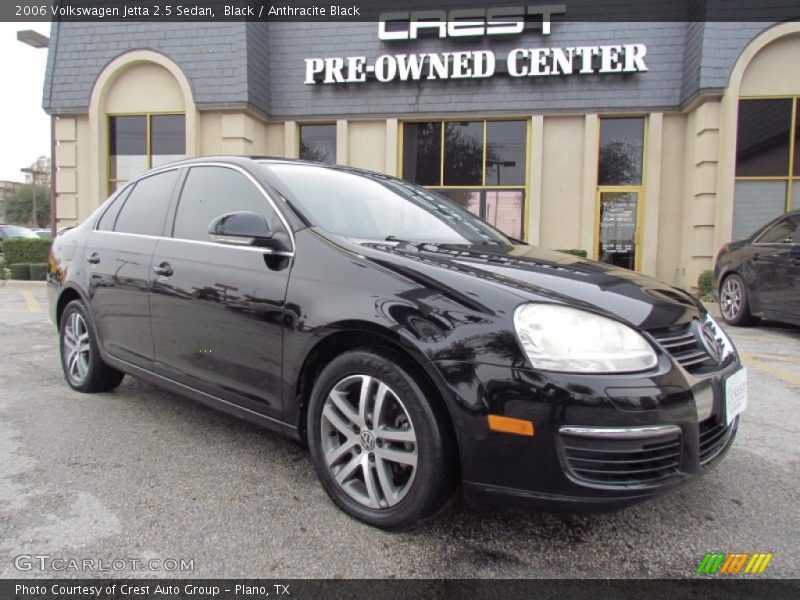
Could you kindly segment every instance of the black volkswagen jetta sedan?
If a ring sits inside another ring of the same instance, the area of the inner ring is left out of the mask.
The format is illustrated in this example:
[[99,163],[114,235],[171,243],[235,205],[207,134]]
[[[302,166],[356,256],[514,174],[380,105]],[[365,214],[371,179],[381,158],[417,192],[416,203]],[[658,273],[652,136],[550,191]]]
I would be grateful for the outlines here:
[[324,489],[338,506],[354,517],[383,529],[409,526],[443,506],[459,484],[469,498],[553,509],[596,510],[622,506],[669,490],[710,468],[731,446],[746,399],[746,375],[727,335],[690,294],[627,270],[525,245],[508,237],[450,201],[422,187],[376,173],[289,160],[221,157],[189,160],[155,169],[122,186],[86,222],[55,239],[49,285],[52,317],[59,328],[62,364],[68,385],[82,392],[112,391],[127,373],[306,442]]

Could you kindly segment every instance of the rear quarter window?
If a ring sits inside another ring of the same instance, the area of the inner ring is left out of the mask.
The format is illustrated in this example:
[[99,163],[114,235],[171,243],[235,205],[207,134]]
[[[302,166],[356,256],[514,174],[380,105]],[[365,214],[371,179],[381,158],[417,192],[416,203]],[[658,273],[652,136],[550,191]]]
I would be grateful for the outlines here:
[[135,186],[135,184],[126,187],[117,194],[103,213],[100,218],[96,226],[96,229],[102,231],[113,231],[115,222],[121,208],[124,204],[127,197]]
[[137,182],[122,206],[116,220],[114,232],[144,235],[158,236],[162,235],[170,200],[178,178],[178,170],[170,170],[141,179]]

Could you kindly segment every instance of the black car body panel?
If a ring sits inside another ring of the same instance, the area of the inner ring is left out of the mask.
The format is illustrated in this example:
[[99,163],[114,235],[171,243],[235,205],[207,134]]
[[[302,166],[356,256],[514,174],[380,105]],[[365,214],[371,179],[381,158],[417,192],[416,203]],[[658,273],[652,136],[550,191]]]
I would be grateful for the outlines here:
[[[335,235],[310,223],[303,211],[280,205],[292,238],[293,253],[270,255],[247,249],[173,239],[169,235],[140,237],[94,230],[113,197],[85,223],[55,238],[50,279],[51,315],[55,322],[68,299],[80,297],[91,311],[103,359],[115,367],[237,415],[303,439],[308,385],[332,349],[367,343],[383,346],[416,365],[444,402],[457,439],[464,490],[478,498],[557,507],[605,507],[625,504],[679,485],[718,460],[729,446],[738,421],[722,426],[725,378],[742,367],[734,350],[716,361],[707,356],[687,367],[659,341],[682,335],[698,345],[705,309],[688,293],[632,272],[572,256],[521,245],[451,245],[359,240]],[[565,304],[620,321],[642,333],[655,349],[658,365],[646,372],[586,375],[533,370],[514,332],[513,311],[528,302]],[[643,453],[646,468],[619,474],[608,468],[588,469],[583,444],[561,431],[564,426],[625,427],[663,427],[665,439],[653,448],[641,447],[641,441],[599,449],[610,454]],[[230,164],[248,172],[273,198],[284,198],[274,177],[251,159],[224,158],[191,160],[178,165]],[[532,421],[536,432],[531,438],[489,431],[488,413]],[[152,269],[168,264],[171,276],[160,275]],[[698,399],[701,391],[711,400],[701,411]],[[703,451],[705,430],[714,434]]]

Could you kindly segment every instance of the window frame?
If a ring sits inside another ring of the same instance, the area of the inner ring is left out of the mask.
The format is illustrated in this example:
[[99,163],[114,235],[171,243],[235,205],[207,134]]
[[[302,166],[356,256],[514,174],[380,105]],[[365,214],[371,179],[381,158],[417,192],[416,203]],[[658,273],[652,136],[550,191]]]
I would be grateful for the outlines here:
[[[793,189],[795,185],[800,184],[800,173],[795,173],[795,151],[800,135],[797,130],[798,122],[798,112],[800,112],[800,94],[794,95],[740,96],[737,100],[736,134],[738,139],[739,120],[740,116],[739,106],[742,101],[791,100],[791,109],[789,135],[788,169],[786,176],[734,176],[734,186],[737,181],[784,181],[786,186],[785,195],[784,213],[791,212],[793,203]],[[734,149],[734,173],[737,166],[736,152],[738,148]]]
[[[527,243],[529,232],[528,222],[530,214],[531,195],[532,127],[532,117],[521,115],[509,115],[496,117],[482,116],[472,116],[460,118],[422,118],[424,117],[402,119],[398,124],[398,178],[403,179],[404,172],[405,127],[406,123],[438,123],[440,127],[440,137],[439,176],[438,185],[427,185],[421,186],[434,191],[460,190],[473,191],[523,191],[521,218],[521,240]],[[525,124],[525,149],[523,183],[515,185],[486,185],[486,166],[488,122],[517,121]],[[445,147],[445,127],[447,123],[461,123],[463,122],[477,122],[482,123],[483,140],[481,181],[483,185],[444,185]]]
[[[106,123],[107,127],[105,145],[105,152],[107,157],[106,174],[107,189],[109,194],[114,193],[117,185],[138,179],[138,175],[132,179],[112,178],[112,157],[110,145],[112,132],[111,125],[112,119],[116,117],[144,117],[146,121],[146,172],[152,169],[152,117],[165,116],[184,116],[184,148],[188,147],[187,146],[186,112],[176,111],[159,111],[155,112],[136,112],[106,113]],[[188,153],[185,151],[183,156],[188,157]]]
[[[644,220],[644,200],[646,185],[648,134],[649,117],[645,114],[613,114],[611,115],[598,115],[597,144],[596,156],[597,172],[595,179],[596,190],[595,201],[595,218],[593,247],[590,257],[597,261],[600,261],[599,250],[601,223],[601,199],[603,193],[637,193],[636,226],[636,232],[633,239],[634,255],[634,272],[641,272],[643,242],[642,237],[642,231]],[[600,130],[603,120],[622,119],[635,119],[642,119],[642,164],[640,184],[636,185],[600,185],[599,180],[599,172],[601,139]]]

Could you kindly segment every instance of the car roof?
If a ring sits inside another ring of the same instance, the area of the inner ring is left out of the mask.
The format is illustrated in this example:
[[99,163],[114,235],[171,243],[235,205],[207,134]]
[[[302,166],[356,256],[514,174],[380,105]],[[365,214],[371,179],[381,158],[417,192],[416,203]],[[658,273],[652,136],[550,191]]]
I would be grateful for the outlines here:
[[200,157],[194,157],[165,164],[142,173],[130,180],[135,181],[153,173],[174,168],[187,167],[198,164],[204,164],[210,162],[228,164],[245,168],[252,168],[258,164],[292,164],[319,167],[346,172],[350,172],[373,177],[392,179],[397,178],[386,174],[350,166],[338,165],[293,158],[277,157],[265,155],[212,155]]

